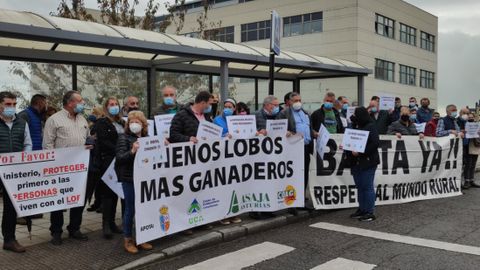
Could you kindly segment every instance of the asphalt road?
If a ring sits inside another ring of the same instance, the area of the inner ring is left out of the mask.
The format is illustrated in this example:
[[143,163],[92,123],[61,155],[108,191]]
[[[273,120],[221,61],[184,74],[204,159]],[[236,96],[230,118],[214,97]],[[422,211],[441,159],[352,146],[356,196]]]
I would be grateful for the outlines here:
[[[480,269],[480,189],[471,189],[466,191],[465,195],[451,198],[422,201],[404,204],[377,207],[376,212],[378,220],[366,223],[348,218],[353,209],[330,211],[323,211],[321,215],[303,222],[289,225],[204,249],[195,251],[148,266],[143,269],[179,269],[185,267],[189,269],[227,269],[231,266],[235,269],[341,269],[372,269],[375,265],[375,269]],[[324,228],[334,226],[334,230]],[[368,230],[354,231],[358,228]],[[339,229],[333,225],[342,225]]]

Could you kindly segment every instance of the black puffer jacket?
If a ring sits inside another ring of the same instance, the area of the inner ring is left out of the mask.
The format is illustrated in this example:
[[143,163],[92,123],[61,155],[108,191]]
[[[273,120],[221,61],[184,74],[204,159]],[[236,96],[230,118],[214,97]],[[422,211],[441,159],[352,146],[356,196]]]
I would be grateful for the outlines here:
[[[104,117],[97,120],[95,127],[97,137],[96,144],[96,153],[98,156],[95,160],[97,161],[102,174],[104,173],[116,155],[116,151],[117,141],[119,136],[116,129],[114,125],[108,117]],[[124,125],[124,121],[122,119],[119,124]]]
[[[190,139],[190,137],[196,137],[199,124],[199,122],[195,115],[190,106],[188,106],[181,110],[176,114],[172,120],[170,130],[170,135],[169,140],[171,143],[184,142],[188,142]],[[205,120],[212,122],[210,114],[205,114]]]
[[117,175],[119,182],[133,182],[133,170],[135,155],[131,153],[133,143],[137,141],[138,137],[130,133],[126,133],[120,135],[117,142],[116,148],[116,152],[115,171]]

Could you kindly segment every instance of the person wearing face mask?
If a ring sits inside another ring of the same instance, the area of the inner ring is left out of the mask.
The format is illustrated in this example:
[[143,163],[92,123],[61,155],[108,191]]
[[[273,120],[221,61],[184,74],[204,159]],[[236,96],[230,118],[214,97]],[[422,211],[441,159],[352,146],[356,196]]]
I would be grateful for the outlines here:
[[434,110],[430,108],[429,109],[430,101],[428,98],[423,98],[420,100],[421,106],[421,107],[417,109],[417,118],[419,123],[426,123],[431,120]]
[[418,124],[420,123],[417,116],[418,116],[417,112],[418,113],[416,108],[411,108],[410,111],[410,118],[411,122]]
[[[123,133],[120,133],[116,144],[115,157],[115,163],[114,167],[118,178],[118,181],[122,183],[125,201],[125,209],[123,217],[124,250],[131,254],[135,254],[139,252],[139,249],[148,250],[154,249],[150,243],[144,243],[137,246],[133,236],[133,225],[135,210],[135,200],[133,171],[135,156],[140,146],[137,138],[146,137],[148,133],[148,127],[147,120],[142,111],[133,111],[128,114],[126,124]],[[113,102],[111,105],[115,106]]]
[[432,115],[432,119],[427,123],[425,128],[424,135],[430,137],[436,137],[436,131],[439,119],[440,119],[440,115],[438,112],[434,112]]
[[122,111],[122,115],[123,117],[127,117],[129,112],[139,110],[139,101],[138,97],[134,96],[127,96],[124,100]]
[[[51,116],[46,122],[44,130],[43,145],[43,149],[52,149],[72,147],[82,146],[86,144],[89,133],[88,123],[83,115],[84,107],[84,100],[78,91],[70,90],[62,97],[63,109]],[[67,229],[69,233],[69,237],[76,240],[86,241],[89,238],[84,234],[80,232],[80,227],[82,220],[83,206],[70,209],[70,221]],[[61,245],[64,219],[62,210],[51,212],[50,219],[51,224],[50,229],[52,236],[51,244],[56,245]]]
[[235,114],[236,101],[230,98],[224,101],[224,108],[222,114],[215,117],[213,121],[216,125],[220,126],[223,128],[222,135],[224,137],[228,135],[228,129],[227,122],[226,118]]
[[339,96],[337,99],[338,102],[340,106],[339,111],[341,117],[345,118],[347,113],[347,111],[350,105],[349,106],[349,101],[347,97],[345,96]]
[[468,115],[470,112],[471,111],[467,108],[462,108],[459,113],[459,117],[457,117],[457,123],[461,131],[464,132],[465,130],[465,125],[468,120]]
[[367,109],[376,127],[379,134],[382,135],[386,135],[388,130],[388,126],[391,124],[390,119],[388,111],[383,110],[379,110],[379,105],[378,101],[374,100],[371,100],[368,109]]
[[[17,98],[12,92],[0,92],[0,153],[3,154],[13,152],[32,151],[32,141],[30,135],[29,127],[25,120],[16,116],[16,110]],[[0,180],[0,185],[2,185],[3,210],[2,221],[3,249],[19,253],[25,252],[27,250],[17,242],[15,235],[16,229],[17,214],[15,209],[6,190]]]
[[359,130],[369,131],[367,142],[364,153],[360,153],[351,151],[346,151],[346,154],[357,190],[357,200],[360,207],[349,217],[365,221],[372,221],[376,219],[374,213],[376,194],[375,196],[374,181],[375,173],[380,162],[380,159],[378,150],[380,143],[379,134],[366,108],[362,107],[357,107],[354,113],[351,117],[352,127]]
[[173,114],[175,114],[183,108],[182,104],[177,103],[176,94],[177,91],[175,87],[171,86],[165,86],[161,91],[162,96],[163,100],[162,104],[153,112],[152,117],[156,115]]
[[446,107],[446,110],[447,116],[444,117],[439,119],[437,126],[436,133],[436,137],[443,137],[452,134],[456,136],[460,136],[461,138],[465,137],[461,131],[456,119],[458,115],[457,108],[455,105],[451,104]]
[[280,111],[279,104],[279,100],[274,96],[271,95],[266,97],[265,98],[263,102],[263,107],[255,113],[257,130],[259,135],[260,134],[266,136],[268,135],[266,129],[266,124],[267,120],[271,120],[276,119],[276,118]]
[[[464,160],[464,184],[467,188],[471,187],[476,188],[480,188],[480,184],[474,181],[475,171],[478,158],[480,154],[480,138],[472,138],[470,139],[466,139],[468,143],[464,147],[464,153],[466,153]],[[475,122],[475,117],[473,113],[468,113],[468,118],[467,122]]]
[[[103,108],[104,117],[98,119],[95,126],[96,136],[95,162],[99,169],[98,176],[102,176],[111,164],[116,154],[116,146],[119,135],[124,133],[125,122],[120,115],[120,107],[117,98],[113,97],[109,97],[104,103]],[[103,237],[110,240],[113,236],[113,233],[122,233],[115,223],[115,214],[118,200],[118,196],[102,181],[98,181],[97,186],[97,190],[101,190],[102,223]]]
[[[394,122],[388,127],[388,131],[387,134],[391,135],[395,135],[398,137],[397,138],[401,139],[402,135],[417,135],[418,133],[416,128],[415,123],[412,118],[411,111],[407,107],[403,107],[402,106],[401,111],[400,119]],[[423,133],[420,133],[420,139],[423,139]]]
[[171,143],[182,142],[189,142],[197,143],[198,141],[196,137],[198,128],[200,121],[207,121],[212,122],[211,115],[212,110],[213,96],[207,91],[202,91],[197,94],[193,105],[186,107],[177,113],[172,120],[170,130],[170,136],[169,140]]
[[339,111],[335,109],[334,110],[335,94],[332,92],[327,92],[325,95],[323,100],[324,104],[317,110],[313,112],[311,117],[312,121],[312,129],[316,132],[318,132],[322,124],[323,124],[330,134],[343,133],[344,131],[344,127],[341,120]]
[[395,100],[395,107],[391,114],[390,115],[390,122],[392,123],[400,119],[400,111],[402,107],[401,100],[399,97],[396,97]]
[[418,106],[417,101],[415,97],[410,97],[409,100],[409,107],[410,109],[414,108],[418,109]]
[[[464,137],[462,141],[463,149],[463,161],[464,177],[462,180],[462,189],[466,189],[470,188],[471,185],[469,176],[466,173],[466,166],[468,161],[466,160],[471,160],[471,157],[470,157],[468,152],[470,139],[465,138]],[[460,111],[460,116],[456,118],[458,126],[461,132],[465,133],[465,126],[469,119],[470,110],[467,108],[462,108]]]

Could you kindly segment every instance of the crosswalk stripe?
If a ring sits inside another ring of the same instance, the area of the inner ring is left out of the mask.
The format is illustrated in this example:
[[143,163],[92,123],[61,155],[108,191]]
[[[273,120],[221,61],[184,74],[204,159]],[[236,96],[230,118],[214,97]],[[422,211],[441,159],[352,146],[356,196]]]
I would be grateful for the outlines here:
[[460,253],[470,254],[475,255],[480,255],[480,247],[464,245],[452,243],[420,238],[413,237],[396,234],[381,232],[370,230],[334,224],[330,223],[320,222],[309,226],[316,228],[339,232],[367,237],[406,244],[438,249]]
[[343,258],[337,258],[315,267],[309,270],[370,270],[376,267],[376,265],[364,263],[364,262],[350,260]]
[[270,242],[263,242],[263,243],[244,248],[240,250],[215,257],[199,263],[181,268],[183,270],[239,270],[245,267],[248,267],[266,260],[271,259],[294,250],[296,248]]

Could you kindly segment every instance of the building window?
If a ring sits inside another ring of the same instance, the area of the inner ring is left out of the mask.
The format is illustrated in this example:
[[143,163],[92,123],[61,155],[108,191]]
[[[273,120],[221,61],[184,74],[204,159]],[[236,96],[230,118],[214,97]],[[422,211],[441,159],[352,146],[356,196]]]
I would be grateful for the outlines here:
[[395,63],[379,59],[376,59],[375,70],[375,78],[378,79],[389,81],[394,81],[394,69]]
[[432,89],[434,89],[434,79],[435,73],[423,70],[420,70],[420,87]]
[[400,83],[410,85],[416,85],[416,68],[404,65],[400,65]]
[[425,32],[421,32],[421,48],[429,51],[434,52],[435,50],[435,36],[427,33]]
[[400,41],[408,44],[414,46],[416,46],[416,29],[414,28],[404,24],[400,24]]
[[271,21],[270,20],[266,20],[266,21],[255,22],[241,25],[241,42],[253,41],[258,40],[269,39],[270,37],[271,25]]
[[323,32],[323,12],[315,12],[317,13],[312,13],[287,17],[283,18],[283,36],[285,37],[301,35],[314,33]]
[[227,26],[229,27],[224,27],[205,31],[205,35],[206,39],[211,40],[219,41],[221,42],[234,43],[234,26]]
[[387,17],[377,14],[376,13],[375,29],[377,34],[394,39],[394,28],[395,21]]

